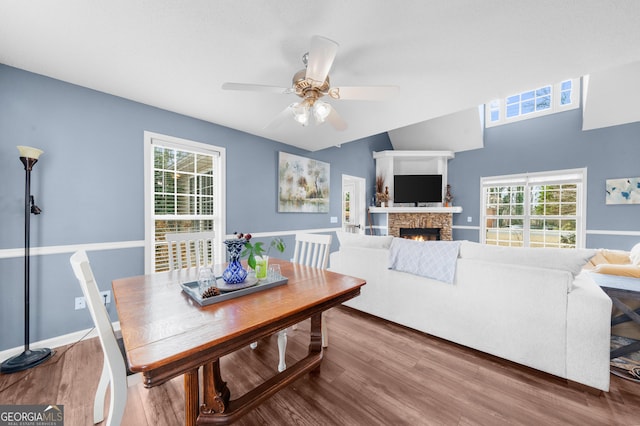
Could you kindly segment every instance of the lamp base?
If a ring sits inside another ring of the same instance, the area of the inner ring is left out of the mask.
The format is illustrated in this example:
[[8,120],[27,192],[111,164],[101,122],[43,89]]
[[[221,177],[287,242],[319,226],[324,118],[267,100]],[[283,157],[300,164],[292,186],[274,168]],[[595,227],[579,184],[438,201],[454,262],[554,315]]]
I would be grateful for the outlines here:
[[35,349],[31,350],[29,349],[4,361],[0,367],[0,372],[7,374],[22,371],[36,366],[44,362],[51,357],[52,357],[55,352],[47,348],[42,348],[40,349]]

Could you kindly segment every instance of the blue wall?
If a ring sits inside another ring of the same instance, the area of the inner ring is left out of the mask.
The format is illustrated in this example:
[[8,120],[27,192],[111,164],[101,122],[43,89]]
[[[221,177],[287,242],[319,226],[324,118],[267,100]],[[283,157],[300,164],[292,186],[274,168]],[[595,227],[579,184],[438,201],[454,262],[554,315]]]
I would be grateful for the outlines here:
[[[24,172],[15,145],[31,145],[45,150],[33,173],[32,192],[44,214],[32,217],[32,247],[50,247],[95,243],[137,241],[144,239],[143,132],[148,131],[225,147],[227,151],[227,231],[265,232],[331,228],[330,216],[340,217],[341,174],[348,174],[367,178],[367,200],[371,200],[375,171],[371,152],[392,149],[387,135],[383,134],[313,153],[209,123],[5,66],[0,64],[0,252],[23,247]],[[492,128],[485,131],[485,148],[456,154],[449,164],[449,182],[452,186],[455,205],[463,206],[463,213],[454,215],[454,226],[479,226],[480,177],[506,174],[588,167],[587,225],[587,246],[627,249],[640,240],[638,236],[589,234],[594,230],[639,232],[640,205],[606,206],[604,198],[605,179],[640,176],[640,123],[585,132],[581,131],[581,113],[580,109]],[[70,253],[32,256],[31,341],[37,341],[88,328],[91,321],[87,310],[74,311],[74,297],[82,295],[68,262]],[[329,214],[277,214],[275,195],[277,191],[276,163],[279,150],[331,163],[331,205]],[[23,265],[21,257],[0,256],[0,351],[23,344]],[[113,278],[143,274],[143,248],[132,248],[88,252],[101,289],[109,289]],[[478,240],[478,230],[458,228],[454,230],[454,239]],[[287,251],[282,257],[291,257],[292,241],[289,237]],[[117,317],[112,303],[109,309],[113,320]],[[248,202],[261,207],[247,209]]]
[[[486,129],[484,136],[484,148],[458,153],[449,163],[449,182],[455,197],[454,204],[463,206],[463,213],[454,215],[454,226],[479,226],[480,212],[480,177],[587,167],[587,233],[586,246],[590,248],[602,247],[628,250],[640,240],[640,236],[594,234],[589,231],[617,231],[638,233],[640,229],[640,205],[605,205],[605,179],[640,176],[640,122],[590,131],[582,131],[582,109],[564,112]],[[454,229],[454,239],[479,240],[478,230]],[[467,216],[472,216],[472,223],[467,222]]]
[[[371,152],[392,149],[386,133],[333,148],[311,153],[259,137],[13,68],[0,64],[0,250],[21,249],[24,244],[24,170],[15,145],[35,146],[44,151],[32,174],[32,193],[44,213],[31,217],[31,248],[96,243],[138,241],[144,239],[143,132],[148,131],[225,147],[227,156],[227,232],[267,232],[340,227],[329,222],[331,216],[341,217],[341,174],[347,174],[367,178],[367,199],[371,199],[375,167]],[[31,341],[37,341],[92,327],[88,310],[74,310],[74,299],[82,293],[69,265],[70,253],[31,256]],[[277,181],[277,160],[279,150],[331,163],[331,194],[329,214],[279,214],[276,207]],[[23,345],[23,257],[0,256],[0,350]],[[88,252],[100,289],[110,289],[112,279],[144,273],[142,247]],[[288,249],[281,257],[291,257],[293,238],[288,236]],[[109,308],[113,320],[118,319],[112,303]]]

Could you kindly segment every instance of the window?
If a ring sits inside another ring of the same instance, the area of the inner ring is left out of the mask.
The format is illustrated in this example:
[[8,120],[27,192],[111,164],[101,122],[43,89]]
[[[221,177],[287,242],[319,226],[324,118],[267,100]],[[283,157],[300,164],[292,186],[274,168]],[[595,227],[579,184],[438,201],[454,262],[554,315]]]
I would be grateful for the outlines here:
[[222,260],[222,241],[224,237],[224,148],[194,142],[145,132],[145,200],[147,240],[145,256],[146,272],[158,272],[168,270],[168,249],[165,239],[165,233],[214,231],[216,236],[214,251],[214,261],[219,264]]
[[582,248],[585,243],[585,205],[584,198],[586,182],[586,169],[571,170],[481,178],[482,194],[482,238],[484,243],[503,246]]
[[579,79],[566,80],[556,85],[548,85],[509,96],[504,99],[493,100],[485,106],[486,115],[485,119],[486,127],[490,127],[567,110],[579,107],[578,96],[580,89],[580,84]]

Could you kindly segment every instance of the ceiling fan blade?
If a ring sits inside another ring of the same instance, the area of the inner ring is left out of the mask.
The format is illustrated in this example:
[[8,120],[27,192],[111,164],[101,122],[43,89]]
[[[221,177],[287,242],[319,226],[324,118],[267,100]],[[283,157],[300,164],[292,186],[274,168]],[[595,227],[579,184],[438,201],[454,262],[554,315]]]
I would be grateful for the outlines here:
[[306,78],[311,80],[319,86],[323,84],[330,70],[336,55],[338,47],[336,42],[324,37],[318,36],[313,36],[311,40],[311,45],[308,60],[306,74]]
[[222,89],[227,90],[252,91],[261,92],[265,92],[279,94],[286,94],[293,93],[293,90],[290,88],[284,88],[275,86],[255,84],[235,83],[231,82],[227,82],[222,85]]
[[331,98],[345,100],[371,100],[375,101],[387,99],[395,95],[399,92],[399,86],[362,86],[360,87],[333,87],[329,90],[328,94]]
[[277,128],[281,125],[288,120],[293,120],[293,116],[292,105],[288,106],[284,109],[269,123],[263,128],[266,130],[272,130]]
[[331,112],[329,114],[326,119],[336,130],[341,131],[346,130],[347,128],[347,124],[337,112],[335,108],[331,108]]

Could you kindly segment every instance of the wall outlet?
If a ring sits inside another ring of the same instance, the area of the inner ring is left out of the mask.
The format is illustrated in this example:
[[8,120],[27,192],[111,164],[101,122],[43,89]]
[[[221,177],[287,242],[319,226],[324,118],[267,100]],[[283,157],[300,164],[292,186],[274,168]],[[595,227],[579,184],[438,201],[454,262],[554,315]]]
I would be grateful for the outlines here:
[[338,218],[335,216],[331,216],[330,219],[330,223],[338,223]]
[[86,307],[86,301],[84,297],[76,297],[75,300],[75,310],[79,310],[87,308]]
[[[76,297],[75,300],[75,310],[87,309],[86,308],[86,301],[85,297]],[[101,297],[105,306],[111,303],[111,292],[109,291],[101,291],[100,294]]]
[[472,222],[472,217],[470,216],[467,217],[467,222],[470,223]]
[[109,291],[101,291],[100,294],[102,298],[103,302],[103,304],[107,305],[111,303],[111,292]]

